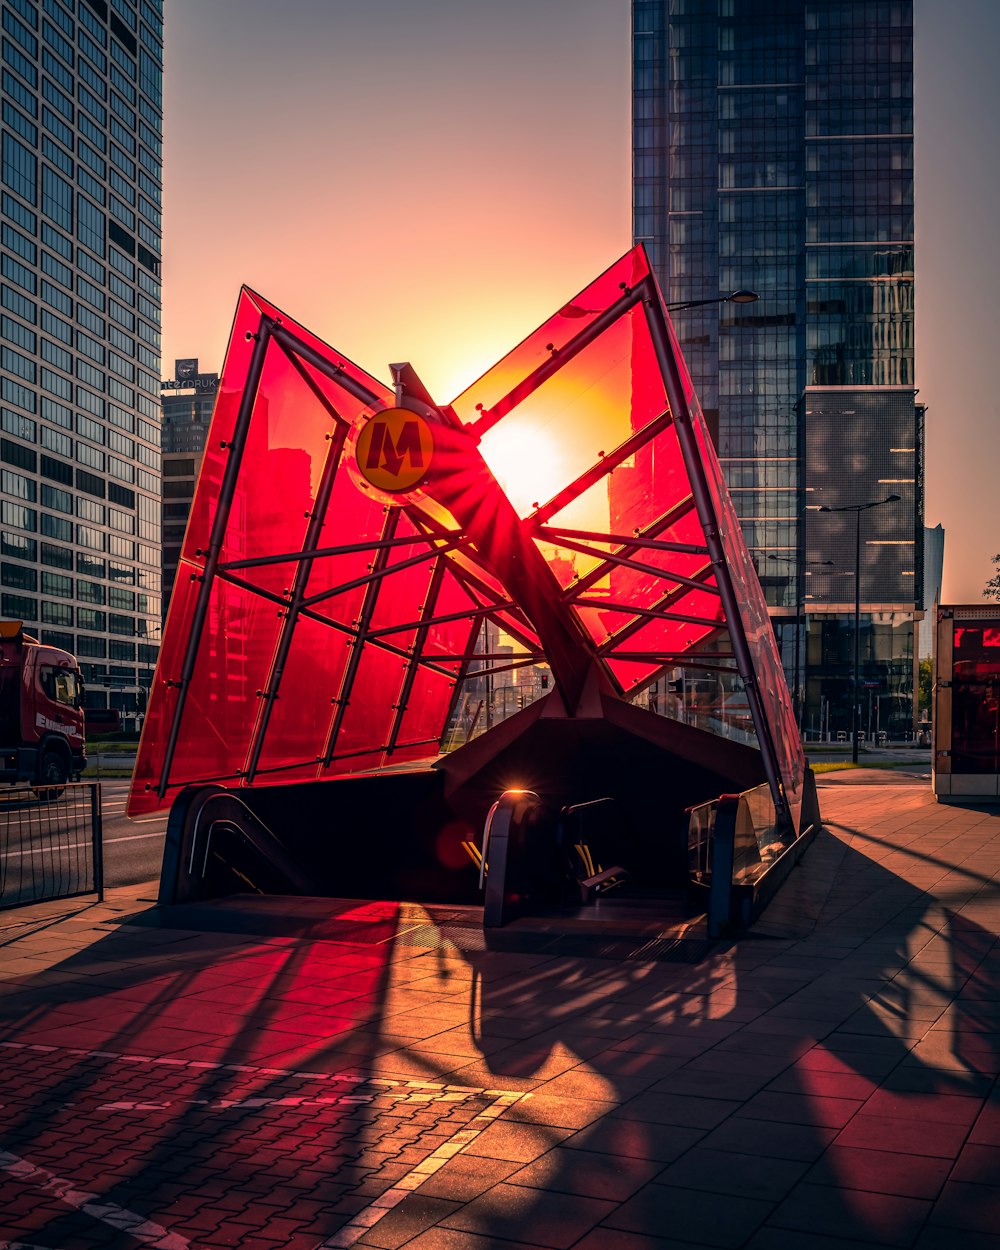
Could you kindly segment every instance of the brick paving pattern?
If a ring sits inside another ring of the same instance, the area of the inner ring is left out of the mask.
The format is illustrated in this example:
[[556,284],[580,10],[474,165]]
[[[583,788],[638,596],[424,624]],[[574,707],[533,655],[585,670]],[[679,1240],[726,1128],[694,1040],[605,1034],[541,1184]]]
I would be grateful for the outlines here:
[[[143,1222],[141,1241],[160,1246],[169,1225],[173,1245],[211,1248],[235,1244],[225,1229],[232,1221],[249,1229],[263,1217],[266,1237],[284,1236],[286,1244],[315,1246],[340,1225],[365,1228],[469,1143],[510,1100],[464,1087],[363,1077],[359,1074],[282,1072],[243,1065],[212,1064],[7,1042],[0,1044],[8,1096],[0,1130],[0,1173],[5,1173],[3,1232],[61,1247],[102,1235],[93,1225],[105,1224],[105,1244],[114,1244],[129,1213]],[[74,1189],[101,1197],[95,1202],[69,1202],[54,1178],[70,1177]],[[373,1213],[358,1223],[356,1217],[374,1205]],[[179,1181],[176,1160],[182,1160],[183,1178]]]
[[1000,811],[936,806],[925,784],[854,776],[821,788],[826,827],[754,932],[739,941],[696,946],[690,963],[427,945],[428,917],[387,903],[355,910],[353,928],[324,924],[305,934],[202,931],[130,923],[148,905],[126,890],[101,907],[59,905],[0,916],[0,1245],[64,1250],[339,1249],[350,1245],[413,1250],[680,1250],[716,1246],[760,1250],[831,1250],[859,1246],[1000,1250]]

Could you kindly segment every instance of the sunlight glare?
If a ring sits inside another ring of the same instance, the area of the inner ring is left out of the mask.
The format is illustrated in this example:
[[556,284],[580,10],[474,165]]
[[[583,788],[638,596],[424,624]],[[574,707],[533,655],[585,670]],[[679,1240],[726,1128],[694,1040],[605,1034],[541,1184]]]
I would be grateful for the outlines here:
[[533,511],[536,503],[544,503],[566,484],[565,469],[555,440],[545,431],[521,421],[510,425],[502,421],[484,435],[480,447],[484,459],[519,515],[524,518]]

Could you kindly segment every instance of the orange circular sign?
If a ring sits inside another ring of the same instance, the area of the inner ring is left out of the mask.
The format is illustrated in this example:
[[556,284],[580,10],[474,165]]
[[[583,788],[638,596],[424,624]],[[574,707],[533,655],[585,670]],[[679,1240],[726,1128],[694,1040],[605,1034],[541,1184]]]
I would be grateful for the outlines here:
[[399,493],[411,490],[423,480],[429,470],[434,450],[433,428],[425,419],[408,409],[392,408],[374,414],[365,424],[358,435],[355,452],[357,465],[364,478],[375,488],[391,493]]

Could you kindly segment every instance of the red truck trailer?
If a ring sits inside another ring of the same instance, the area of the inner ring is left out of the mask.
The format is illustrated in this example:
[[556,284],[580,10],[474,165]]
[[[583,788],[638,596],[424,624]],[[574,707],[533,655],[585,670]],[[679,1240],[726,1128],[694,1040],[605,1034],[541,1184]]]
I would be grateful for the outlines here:
[[26,781],[36,785],[60,785],[81,772],[86,763],[82,680],[77,661],[71,653],[43,644],[24,632],[22,621],[0,621],[0,783]]

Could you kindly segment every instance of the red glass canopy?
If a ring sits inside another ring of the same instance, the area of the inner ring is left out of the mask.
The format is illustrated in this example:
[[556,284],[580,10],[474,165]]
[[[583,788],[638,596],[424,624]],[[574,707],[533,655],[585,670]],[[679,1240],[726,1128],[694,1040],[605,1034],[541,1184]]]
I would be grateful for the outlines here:
[[[447,406],[435,408],[408,367],[396,367],[396,389],[378,382],[245,287],[241,294],[170,606],[129,802],[132,816],[168,805],[181,787],[204,781],[237,787],[329,777],[430,757],[474,730],[468,693],[499,674],[531,669],[548,674],[565,716],[587,715],[588,691],[632,696],[669,668],[692,665],[740,675],[745,693],[734,714],[757,736],[774,794],[796,812],[805,762],[767,611],[690,379],[643,250],[636,247]],[[369,430],[363,458],[355,446],[366,423],[397,407],[416,414],[430,432],[432,455],[402,436]],[[385,470],[427,454],[426,473],[417,485],[396,496],[365,478],[368,463]]]

